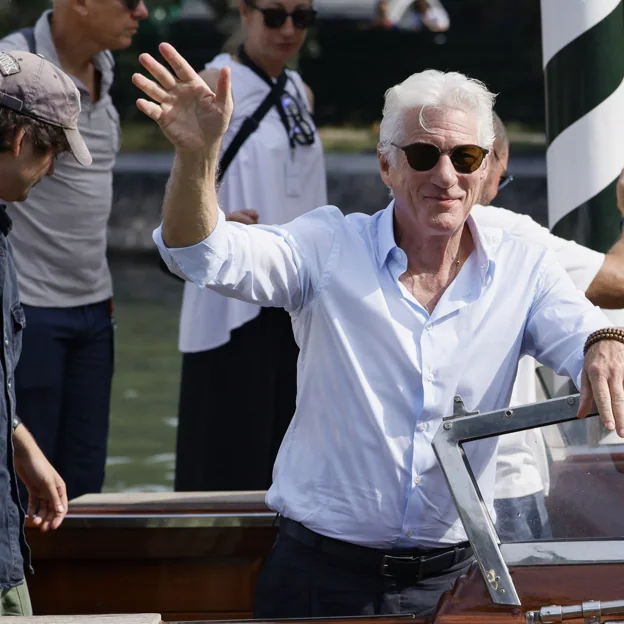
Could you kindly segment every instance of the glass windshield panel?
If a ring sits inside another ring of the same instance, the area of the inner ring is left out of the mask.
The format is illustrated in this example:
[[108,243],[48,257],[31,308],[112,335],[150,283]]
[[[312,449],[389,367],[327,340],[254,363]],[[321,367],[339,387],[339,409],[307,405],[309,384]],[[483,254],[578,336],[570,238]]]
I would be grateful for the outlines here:
[[605,539],[624,538],[624,440],[603,428],[597,417],[503,435],[499,437],[463,444],[466,459],[475,475],[482,475],[482,463],[471,458],[483,455],[483,444],[488,445],[491,452],[497,451],[494,488],[491,492],[489,483],[480,479],[481,493],[502,543],[560,539]]

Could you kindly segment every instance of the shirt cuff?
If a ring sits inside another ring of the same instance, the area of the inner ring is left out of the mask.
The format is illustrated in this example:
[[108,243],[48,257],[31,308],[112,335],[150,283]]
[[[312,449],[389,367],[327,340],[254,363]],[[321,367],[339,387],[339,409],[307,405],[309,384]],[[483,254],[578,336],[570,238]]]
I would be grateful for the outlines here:
[[217,224],[212,232],[207,238],[192,246],[180,248],[170,248],[165,245],[162,235],[162,223],[153,233],[153,240],[156,245],[163,260],[171,272],[201,288],[212,282],[225,262],[228,256],[228,228],[224,213],[219,209]]

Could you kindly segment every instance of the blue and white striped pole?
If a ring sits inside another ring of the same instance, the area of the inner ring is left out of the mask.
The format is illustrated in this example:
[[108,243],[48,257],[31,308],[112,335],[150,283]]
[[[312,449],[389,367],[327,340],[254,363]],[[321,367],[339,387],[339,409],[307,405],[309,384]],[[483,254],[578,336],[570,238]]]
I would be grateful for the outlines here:
[[541,0],[543,55],[546,88],[548,203],[550,227],[556,234],[605,252],[619,236],[619,214],[616,207],[615,182],[624,165],[624,8],[621,0]]

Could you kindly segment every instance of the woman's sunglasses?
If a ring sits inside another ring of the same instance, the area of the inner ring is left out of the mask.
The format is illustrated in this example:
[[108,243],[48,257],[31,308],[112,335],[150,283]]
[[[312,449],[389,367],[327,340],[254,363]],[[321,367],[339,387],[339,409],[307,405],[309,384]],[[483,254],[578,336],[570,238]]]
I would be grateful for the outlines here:
[[124,4],[128,10],[132,12],[136,10],[140,4],[142,0],[122,0],[122,4]]
[[405,146],[400,146],[392,143],[393,146],[405,152],[408,164],[416,171],[423,172],[428,171],[434,168],[443,154],[448,154],[453,166],[458,173],[466,174],[475,172],[481,165],[485,157],[488,153],[488,150],[476,145],[463,145],[457,146],[450,150],[441,151],[437,146],[426,143],[415,143]]
[[292,17],[293,25],[298,29],[307,29],[311,27],[315,24],[316,20],[317,11],[311,8],[305,9],[296,9],[290,13],[281,7],[262,8],[257,6],[253,1],[247,0],[247,5],[263,13],[264,23],[267,28],[274,29],[281,28],[287,21],[288,17]]

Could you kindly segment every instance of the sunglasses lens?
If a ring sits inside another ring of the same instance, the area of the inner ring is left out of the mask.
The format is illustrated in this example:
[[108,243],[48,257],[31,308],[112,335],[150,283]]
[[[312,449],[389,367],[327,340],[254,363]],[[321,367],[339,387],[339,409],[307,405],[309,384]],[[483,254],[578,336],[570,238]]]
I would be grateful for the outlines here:
[[263,9],[264,21],[266,27],[273,29],[281,28],[287,20],[288,14],[284,9],[278,8],[270,8],[266,9]]
[[296,9],[292,14],[293,23],[296,28],[301,29],[307,29],[311,27],[315,24],[317,12],[313,9]]
[[131,11],[135,11],[138,7],[141,1],[142,0],[125,0],[125,4],[127,8]]
[[485,156],[485,152],[481,147],[474,145],[468,145],[464,146],[459,146],[452,151],[451,156],[451,161],[457,172],[462,173],[472,173],[478,169],[481,165]]
[[406,146],[404,149],[408,163],[413,170],[422,172],[431,170],[435,166],[439,159],[440,155],[440,151],[436,146],[423,143],[417,143]]

